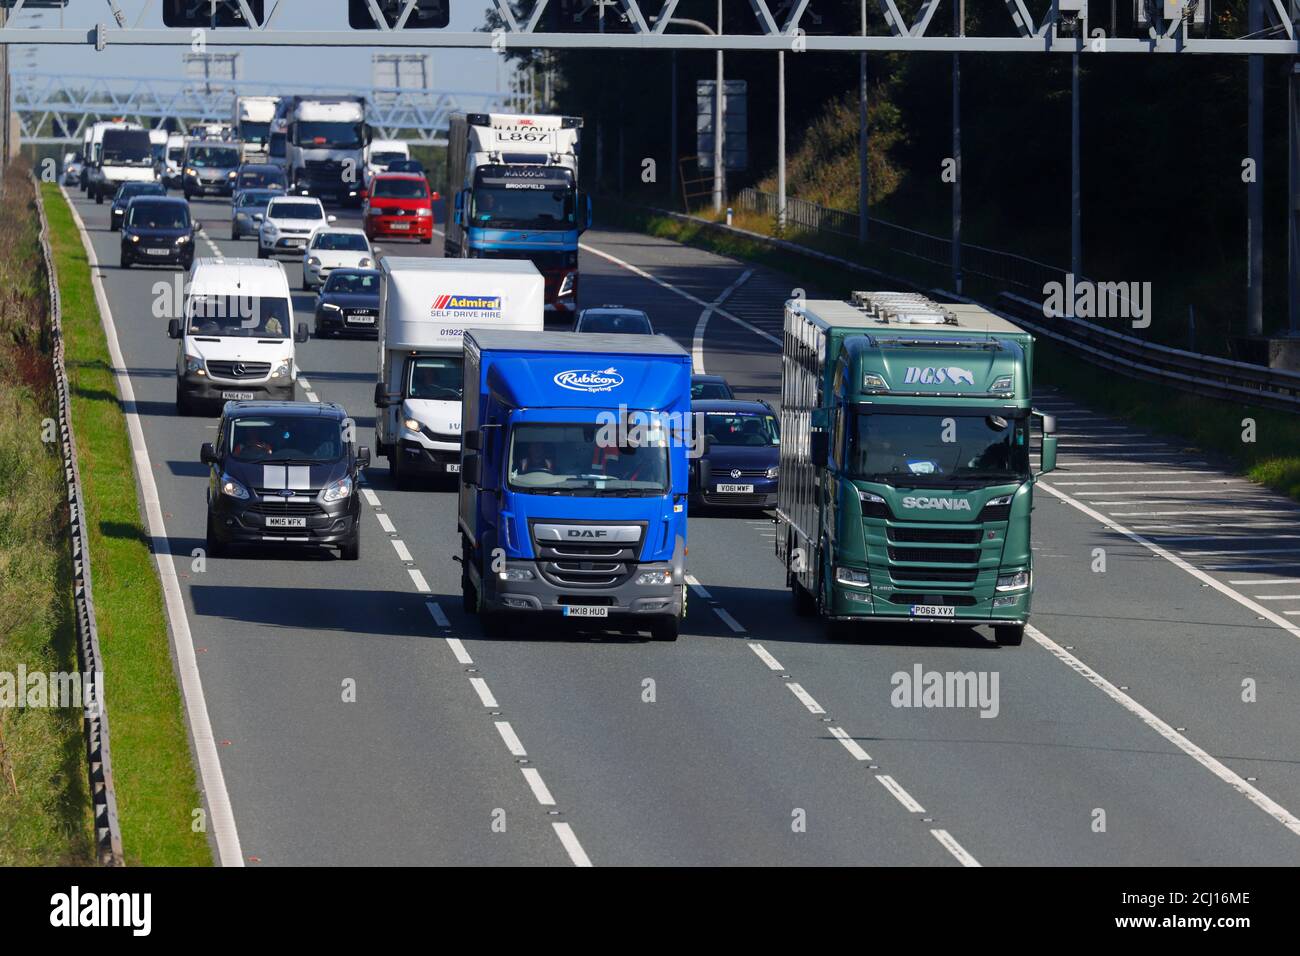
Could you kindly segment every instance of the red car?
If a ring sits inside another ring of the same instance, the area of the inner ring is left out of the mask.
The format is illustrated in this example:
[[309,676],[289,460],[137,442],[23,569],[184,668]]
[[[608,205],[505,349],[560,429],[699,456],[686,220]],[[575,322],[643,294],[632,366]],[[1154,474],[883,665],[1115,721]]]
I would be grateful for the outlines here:
[[415,173],[382,173],[373,176],[368,189],[362,192],[364,231],[369,239],[390,238],[413,238],[427,244],[432,242],[434,218],[433,203],[439,200],[438,194],[431,191],[425,176]]

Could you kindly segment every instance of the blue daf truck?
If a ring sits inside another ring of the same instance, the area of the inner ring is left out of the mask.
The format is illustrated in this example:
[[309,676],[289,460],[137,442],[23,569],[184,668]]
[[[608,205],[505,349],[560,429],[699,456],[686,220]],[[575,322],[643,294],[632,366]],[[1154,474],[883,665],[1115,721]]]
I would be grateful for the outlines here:
[[663,336],[467,330],[464,335],[464,381],[459,511],[464,610],[479,614],[488,636],[507,636],[521,621],[531,627],[563,617],[649,632],[655,640],[675,640],[686,606],[685,563],[687,539],[688,455],[693,444],[690,407],[691,358],[678,344]]

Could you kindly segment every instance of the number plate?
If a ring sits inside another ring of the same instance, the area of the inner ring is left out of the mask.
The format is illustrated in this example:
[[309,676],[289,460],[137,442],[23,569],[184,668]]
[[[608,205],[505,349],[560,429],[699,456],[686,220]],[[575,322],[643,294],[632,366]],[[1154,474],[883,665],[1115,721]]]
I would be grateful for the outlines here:
[[163,248],[149,248],[145,250],[147,254],[152,255],[161,256],[170,254],[171,250]]
[[265,526],[269,528],[306,528],[306,517],[281,516],[266,516],[265,521]]
[[285,240],[285,246],[292,248],[301,248],[305,246],[305,239],[295,239],[291,238]]
[[724,494],[752,494],[755,487],[751,484],[718,484],[716,492]]
[[447,473],[459,473],[461,469],[460,463],[449,463],[444,466]]
[[371,325],[375,324],[376,320],[375,316],[349,315],[346,319],[347,323],[354,324]]
[[223,399],[229,400],[250,401],[254,399],[256,393],[249,391],[223,391],[221,394]]
[[608,608],[604,606],[564,606],[563,611],[563,616],[591,618],[608,618]]
[[410,223],[400,222],[398,223],[392,223],[391,228],[395,230],[410,230]]
[[955,607],[951,606],[931,605],[912,605],[910,609],[911,616],[918,617],[955,618]]

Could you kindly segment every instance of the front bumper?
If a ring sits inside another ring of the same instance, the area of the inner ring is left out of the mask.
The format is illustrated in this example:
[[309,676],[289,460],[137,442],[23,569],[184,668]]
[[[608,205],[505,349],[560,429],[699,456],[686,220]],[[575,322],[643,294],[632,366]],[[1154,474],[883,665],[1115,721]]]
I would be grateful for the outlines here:
[[234,180],[204,180],[186,176],[183,180],[183,188],[190,193],[198,195],[210,195],[231,196],[233,192]]
[[[186,268],[192,265],[195,254],[193,241],[178,245],[152,245],[143,239],[140,243],[125,242],[121,243],[121,260],[135,264],[167,264],[180,265]],[[165,254],[153,254],[150,250],[166,249]]]
[[[220,494],[210,507],[214,530],[223,543],[276,543],[300,546],[326,546],[342,544],[355,533],[360,514],[358,495],[354,494],[340,502],[320,503],[317,498],[305,496],[289,500],[271,496],[241,500]],[[302,518],[305,526],[300,528],[273,527],[271,521],[277,518]]]
[[438,448],[430,448],[408,438],[401,438],[394,454],[401,455],[401,467],[407,474],[419,474],[439,476],[459,474],[461,454],[460,447]]
[[[315,312],[315,327],[318,332],[338,333],[374,339],[378,338],[377,331],[377,322],[372,322],[368,324],[359,324],[349,323],[343,313],[332,310],[320,309]],[[459,452],[456,452],[456,461],[459,462]]]
[[[836,583],[832,585],[827,617],[838,621],[862,620],[971,626],[983,624],[1000,625],[1017,625],[1026,623],[1031,615],[1032,589],[1013,592],[957,591],[908,591],[893,587],[873,589],[860,588]],[[912,606],[937,606],[952,608],[952,616],[912,614]],[[1000,606],[994,607],[994,601],[1000,601]]]
[[[529,570],[533,575],[531,579],[520,581],[501,581],[498,574],[491,574],[483,582],[483,604],[488,610],[525,613],[530,612],[564,616],[566,607],[597,606],[606,608],[607,618],[589,618],[597,622],[612,618],[650,616],[679,616],[683,613],[684,587],[681,583],[649,586],[635,584],[636,574],[651,571],[673,571],[670,562],[651,562],[637,565],[634,573],[626,583],[606,588],[565,588],[544,579],[536,561],[506,561],[505,570]],[[585,616],[574,620],[586,620]]]
[[288,253],[294,253],[300,255],[304,252],[309,239],[309,235],[293,236],[279,235],[274,242],[267,244],[259,234],[259,247],[273,254]]
[[[225,382],[212,380],[209,376],[201,376],[187,375],[180,379],[180,387],[185,396],[192,401],[222,403],[233,399],[224,393],[240,393],[240,400],[255,400],[264,399],[290,401],[295,399],[295,383],[291,380],[286,383],[270,379],[252,382],[242,381]],[[251,395],[248,399],[241,398],[244,395]]]

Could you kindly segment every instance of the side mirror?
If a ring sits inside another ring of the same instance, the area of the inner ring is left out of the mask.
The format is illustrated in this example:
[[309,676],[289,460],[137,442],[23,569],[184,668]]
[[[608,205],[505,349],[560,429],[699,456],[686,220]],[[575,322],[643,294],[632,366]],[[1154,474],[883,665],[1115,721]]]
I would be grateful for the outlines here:
[[829,460],[829,432],[823,431],[813,431],[810,436],[810,459],[814,467],[825,468]]
[[1057,437],[1053,435],[1044,435],[1042,442],[1039,475],[1048,473],[1055,470],[1057,461]]
[[1057,427],[1056,416],[1045,414],[1041,416],[1042,420],[1042,430],[1044,435],[1052,435],[1056,433]]
[[179,320],[175,319],[169,320],[167,329],[169,338],[174,339],[181,339],[181,328]]
[[462,482],[468,486],[477,487],[481,486],[481,455],[476,454],[464,454],[462,457],[460,477]]
[[332,214],[326,215],[326,221],[331,224],[335,223],[337,221],[337,217]]
[[361,446],[357,448],[356,457],[358,468],[364,468],[369,466],[371,458],[370,450],[368,446]]
[[394,402],[385,388],[383,382],[376,382],[374,392],[374,404],[380,408],[387,408],[394,404]]
[[308,329],[305,323],[299,323],[296,329],[294,338],[296,343],[305,343],[309,340]]
[[480,451],[482,448],[482,434],[480,430],[475,429],[464,433],[462,439],[462,445],[464,449],[471,451]]
[[201,463],[215,465],[219,464],[219,459],[216,453],[214,445],[210,442],[205,442],[201,445],[200,456]]

